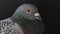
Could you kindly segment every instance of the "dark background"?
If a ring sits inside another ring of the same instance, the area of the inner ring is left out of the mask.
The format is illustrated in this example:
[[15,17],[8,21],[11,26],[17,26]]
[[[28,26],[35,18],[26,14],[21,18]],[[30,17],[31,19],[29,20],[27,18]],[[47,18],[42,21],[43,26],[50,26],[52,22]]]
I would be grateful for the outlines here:
[[7,18],[8,18],[13,15],[13,14],[19,5],[20,7],[21,4],[28,3],[33,4],[39,8],[39,13],[40,13],[42,18],[46,25],[46,31],[47,33],[45,34],[59,34],[60,32],[60,1],[58,0],[47,0],[49,1],[45,0],[0,0],[0,20]]

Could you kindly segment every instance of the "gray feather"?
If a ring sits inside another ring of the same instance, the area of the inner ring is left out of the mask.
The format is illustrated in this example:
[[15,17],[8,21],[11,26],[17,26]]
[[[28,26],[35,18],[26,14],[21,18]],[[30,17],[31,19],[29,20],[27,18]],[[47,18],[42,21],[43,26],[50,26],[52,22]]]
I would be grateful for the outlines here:
[[23,32],[21,28],[18,24],[13,22],[9,17],[8,19],[2,20],[0,20],[0,34],[23,34]]

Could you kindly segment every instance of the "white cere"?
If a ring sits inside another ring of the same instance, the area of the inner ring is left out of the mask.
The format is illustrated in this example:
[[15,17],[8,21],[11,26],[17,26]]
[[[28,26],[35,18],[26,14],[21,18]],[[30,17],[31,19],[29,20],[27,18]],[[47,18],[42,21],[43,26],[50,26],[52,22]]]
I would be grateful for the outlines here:
[[33,14],[36,16],[40,16],[40,14],[38,13]]

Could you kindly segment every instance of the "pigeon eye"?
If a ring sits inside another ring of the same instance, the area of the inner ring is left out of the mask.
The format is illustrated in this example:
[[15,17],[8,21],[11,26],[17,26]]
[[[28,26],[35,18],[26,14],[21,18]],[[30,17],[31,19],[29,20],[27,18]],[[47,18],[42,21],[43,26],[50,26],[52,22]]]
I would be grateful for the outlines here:
[[27,14],[30,14],[31,12],[30,8],[29,10],[28,8],[26,11]]

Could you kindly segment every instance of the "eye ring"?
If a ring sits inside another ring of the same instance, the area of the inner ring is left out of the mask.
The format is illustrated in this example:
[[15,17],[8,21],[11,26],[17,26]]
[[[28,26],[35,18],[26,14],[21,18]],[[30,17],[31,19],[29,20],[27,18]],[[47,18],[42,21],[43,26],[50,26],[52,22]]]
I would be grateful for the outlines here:
[[29,14],[31,13],[31,10],[30,9],[26,9],[26,13]]

